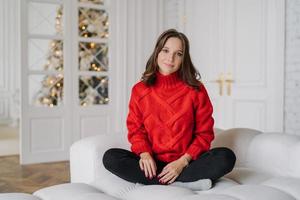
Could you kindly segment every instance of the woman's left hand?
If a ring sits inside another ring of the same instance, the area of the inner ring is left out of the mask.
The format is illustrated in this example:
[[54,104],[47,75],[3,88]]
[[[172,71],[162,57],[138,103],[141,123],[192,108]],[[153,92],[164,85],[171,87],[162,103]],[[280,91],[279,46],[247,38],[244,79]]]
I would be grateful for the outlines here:
[[173,183],[180,174],[184,168],[188,165],[188,161],[184,158],[182,157],[178,159],[172,162],[171,162],[164,167],[162,171],[158,176],[160,182],[164,184],[169,184]]

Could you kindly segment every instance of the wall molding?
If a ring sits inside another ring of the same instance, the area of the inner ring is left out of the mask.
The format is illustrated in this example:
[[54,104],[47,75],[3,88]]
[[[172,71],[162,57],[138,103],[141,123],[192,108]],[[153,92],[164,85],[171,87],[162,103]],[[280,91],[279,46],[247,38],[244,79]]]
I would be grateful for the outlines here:
[[1,101],[9,101],[4,105],[8,107],[5,108],[6,112],[2,113],[0,117],[0,122],[7,124],[13,122],[15,125],[18,120],[20,113],[20,48],[20,0],[2,0],[0,3],[0,10],[1,14],[0,21],[0,26],[4,27],[0,33],[0,98]]
[[128,105],[130,97],[132,86],[139,81],[143,72],[144,72],[147,60],[152,52],[157,38],[161,32],[165,29],[164,22],[164,6],[165,4],[163,0],[155,0],[151,1],[145,0],[127,0],[126,15],[126,22],[123,20],[126,25],[122,27],[124,35],[124,40],[126,40],[125,47],[122,55],[127,58],[123,58],[125,64],[124,77],[124,101],[122,113],[122,119],[121,123],[123,126],[121,132],[125,134],[127,130],[126,125],[126,119],[128,111]]

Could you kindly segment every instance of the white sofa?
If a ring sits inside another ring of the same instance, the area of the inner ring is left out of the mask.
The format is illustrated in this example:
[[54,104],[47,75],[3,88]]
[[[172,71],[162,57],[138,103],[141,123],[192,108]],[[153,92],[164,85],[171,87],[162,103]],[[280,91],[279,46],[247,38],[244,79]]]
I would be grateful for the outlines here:
[[[32,200],[42,199],[47,200],[114,200],[118,199],[131,200],[237,200],[289,200],[300,199],[300,137],[281,133],[262,133],[255,130],[239,128],[240,129],[231,129],[224,131],[216,131],[216,138],[213,143],[213,147],[224,146],[231,148],[235,153],[237,157],[236,165],[233,171],[221,179],[209,191],[194,191],[184,188],[169,186],[154,185],[146,186],[127,182],[113,175],[105,169],[102,164],[102,157],[104,152],[109,148],[113,147],[130,148],[125,137],[101,135],[88,138],[78,141],[72,145],[70,153],[71,183],[53,186],[36,191],[32,197]],[[0,195],[1,200],[6,194]],[[31,200],[29,196],[23,199]],[[15,198],[4,198],[11,200]]]

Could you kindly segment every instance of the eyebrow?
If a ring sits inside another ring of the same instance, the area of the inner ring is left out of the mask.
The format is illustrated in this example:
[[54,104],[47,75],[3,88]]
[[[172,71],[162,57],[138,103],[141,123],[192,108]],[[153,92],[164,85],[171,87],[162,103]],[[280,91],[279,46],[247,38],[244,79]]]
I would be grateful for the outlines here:
[[[183,50],[179,49],[179,50],[176,51],[183,53]],[[164,48],[168,49],[169,49],[169,48],[165,46],[161,49],[166,49]]]

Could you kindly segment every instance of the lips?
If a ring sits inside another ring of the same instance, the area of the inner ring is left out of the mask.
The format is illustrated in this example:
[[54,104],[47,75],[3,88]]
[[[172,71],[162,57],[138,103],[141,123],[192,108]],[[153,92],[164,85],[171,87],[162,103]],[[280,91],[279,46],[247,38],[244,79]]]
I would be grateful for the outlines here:
[[171,64],[165,63],[163,64],[168,67],[173,67],[175,65]]

